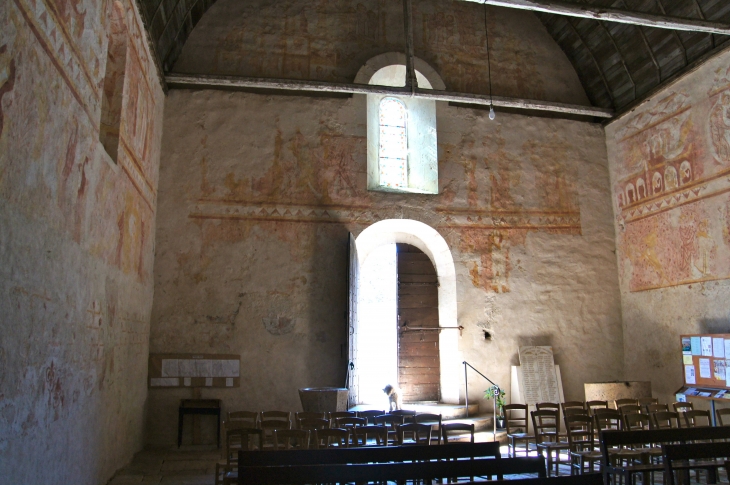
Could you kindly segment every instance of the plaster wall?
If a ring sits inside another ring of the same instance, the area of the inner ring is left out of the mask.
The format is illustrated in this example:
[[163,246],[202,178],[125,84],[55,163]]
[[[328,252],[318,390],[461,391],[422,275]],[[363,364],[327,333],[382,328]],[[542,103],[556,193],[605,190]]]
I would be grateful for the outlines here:
[[[242,2],[234,0],[216,0],[191,33],[173,70],[177,72],[320,80],[351,83],[369,59],[387,52],[405,52],[402,3],[383,0],[322,0],[315,2],[304,0],[287,0],[274,3],[264,0]],[[495,95],[509,96],[591,105],[570,62],[534,14],[514,9],[487,7],[487,21],[492,72],[492,88]],[[458,1],[420,0],[413,5],[414,52],[416,56],[435,69],[444,81],[446,90],[472,93],[489,93],[484,7],[476,3]]]
[[[202,389],[203,397],[223,398],[224,409],[300,409],[297,387],[344,385],[347,360],[346,336],[348,231],[356,235],[380,219],[411,218],[434,227],[448,243],[455,262],[458,323],[466,327],[457,344],[461,356],[508,389],[510,366],[516,364],[519,345],[552,345],[562,370],[567,399],[583,399],[583,383],[622,378],[623,349],[604,133],[599,125],[505,114],[490,122],[488,112],[437,104],[440,192],[436,196],[366,192],[366,100],[362,97],[336,99],[205,91],[172,90],[166,100],[155,269],[155,294],[150,344],[150,352],[240,353],[243,367],[240,389]],[[177,399],[191,396],[191,389],[152,389],[149,393],[149,444],[163,445],[174,442]],[[472,375],[470,401],[480,399],[485,384]],[[484,329],[495,335],[492,341],[484,341]]]
[[606,132],[616,229],[617,253],[623,312],[626,379],[651,380],[655,396],[662,402],[671,402],[673,393],[684,383],[679,335],[689,333],[722,333],[730,331],[728,304],[730,296],[730,178],[730,53],[726,51],[607,127]]
[[[0,2],[0,309],[0,484],[103,484],[142,447],[150,314],[152,302],[152,272],[157,183],[162,114],[162,92],[148,49],[140,18],[132,1],[51,0],[12,0]],[[108,35],[120,35],[127,46],[117,162],[112,161],[99,140]]]

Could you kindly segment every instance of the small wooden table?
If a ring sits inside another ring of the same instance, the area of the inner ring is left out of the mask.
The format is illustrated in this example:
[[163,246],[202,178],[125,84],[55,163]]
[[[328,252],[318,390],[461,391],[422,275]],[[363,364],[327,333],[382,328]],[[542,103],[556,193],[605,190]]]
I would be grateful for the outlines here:
[[178,433],[178,448],[181,446],[183,429],[183,418],[185,414],[200,415],[217,415],[217,445],[220,449],[221,409],[221,400],[217,399],[182,399],[179,408]]

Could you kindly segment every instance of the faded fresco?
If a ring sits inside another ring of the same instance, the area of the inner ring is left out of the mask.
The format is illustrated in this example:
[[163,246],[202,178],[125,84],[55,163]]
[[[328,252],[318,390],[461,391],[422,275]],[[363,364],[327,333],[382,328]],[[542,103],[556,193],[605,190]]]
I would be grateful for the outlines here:
[[[149,327],[159,145],[161,134],[162,93],[146,42],[145,33],[133,2],[74,0],[12,0],[0,2],[0,260],[0,306],[4,309],[0,324],[0,468],[7,483],[105,483],[118,466],[124,464],[141,445],[146,366]],[[124,56],[116,73],[119,86],[115,119],[119,151],[114,162],[101,144],[100,125],[107,62],[109,41],[114,34],[122,38]]]
[[[172,71],[277,78],[309,79],[334,82],[352,82],[360,68],[371,58],[385,52],[404,52],[402,3],[382,0],[360,0],[356,2],[341,0],[289,0],[273,3],[263,0],[241,2],[234,0],[217,0],[191,33]],[[496,95],[548,100],[580,104],[590,104],[568,60],[534,14],[489,6],[487,11],[493,88]],[[441,2],[433,0],[422,0],[413,4],[414,54],[429,63],[442,77],[448,90],[472,93],[489,93],[484,7],[474,2]]]
[[614,167],[614,199],[619,227],[620,266],[631,292],[730,278],[730,238],[728,234],[730,219],[730,99],[730,71],[719,69],[704,97],[699,99],[685,90],[677,90],[660,97],[650,109],[630,118],[616,132],[617,163]]

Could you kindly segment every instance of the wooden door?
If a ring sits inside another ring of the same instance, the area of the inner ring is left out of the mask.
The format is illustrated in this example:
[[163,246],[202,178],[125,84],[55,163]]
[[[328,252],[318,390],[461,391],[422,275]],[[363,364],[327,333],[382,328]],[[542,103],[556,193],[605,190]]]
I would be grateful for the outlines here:
[[404,331],[405,327],[435,329],[439,328],[438,309],[438,282],[435,269],[429,257],[417,248],[407,244],[397,244],[398,298],[398,349],[399,383],[405,402],[424,401],[439,401],[440,394],[439,330],[412,330]]
[[360,403],[359,402],[357,372],[357,345],[356,341],[357,315],[357,307],[359,276],[359,262],[355,238],[350,232],[349,237],[349,247],[348,254],[349,258],[348,273],[348,319],[347,323],[348,355],[347,374],[346,385],[349,391],[348,396],[348,408]]

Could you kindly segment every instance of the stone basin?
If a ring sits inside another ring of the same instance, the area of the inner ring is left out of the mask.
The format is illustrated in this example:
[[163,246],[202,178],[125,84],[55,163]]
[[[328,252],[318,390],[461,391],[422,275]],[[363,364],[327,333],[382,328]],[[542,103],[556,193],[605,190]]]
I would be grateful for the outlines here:
[[326,412],[347,411],[348,403],[348,394],[349,392],[347,388],[326,387],[313,387],[309,388],[299,388],[299,394],[304,412]]

